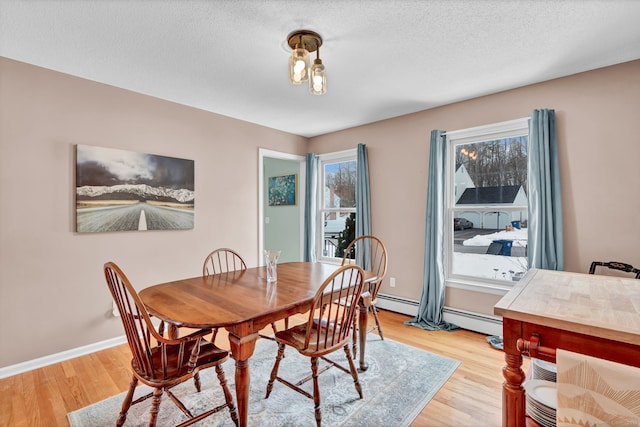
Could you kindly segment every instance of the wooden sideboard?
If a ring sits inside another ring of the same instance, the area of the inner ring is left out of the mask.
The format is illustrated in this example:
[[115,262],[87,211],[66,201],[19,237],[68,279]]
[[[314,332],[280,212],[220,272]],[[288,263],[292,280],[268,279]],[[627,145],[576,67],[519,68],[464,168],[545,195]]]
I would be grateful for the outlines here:
[[528,425],[525,410],[525,394],[522,384],[526,376],[522,368],[523,354],[555,363],[555,352],[557,348],[629,365],[640,367],[640,280],[635,279],[546,270],[532,269],[494,306],[494,313],[503,317],[503,337],[506,365],[503,369],[503,426],[518,427]]

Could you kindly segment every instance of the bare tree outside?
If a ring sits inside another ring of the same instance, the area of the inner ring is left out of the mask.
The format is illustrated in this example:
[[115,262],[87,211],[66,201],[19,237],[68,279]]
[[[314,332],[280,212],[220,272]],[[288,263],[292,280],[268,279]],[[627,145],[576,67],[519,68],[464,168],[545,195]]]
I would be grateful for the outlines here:
[[456,169],[461,165],[465,166],[476,187],[511,186],[515,185],[523,187],[527,192],[527,136],[509,138],[459,145],[456,149]]
[[327,167],[326,185],[333,186],[335,193],[340,199],[340,207],[355,207],[356,199],[355,191],[356,187],[356,161],[350,161],[348,162],[342,162],[331,165],[331,168]]

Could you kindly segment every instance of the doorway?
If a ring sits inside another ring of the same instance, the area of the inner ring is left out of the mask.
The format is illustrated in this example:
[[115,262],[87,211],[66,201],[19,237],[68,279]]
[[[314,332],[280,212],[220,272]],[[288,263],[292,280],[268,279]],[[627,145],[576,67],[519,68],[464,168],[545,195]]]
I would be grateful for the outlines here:
[[[264,265],[263,249],[277,249],[282,251],[279,262],[287,262],[302,261],[304,252],[304,221],[305,177],[306,170],[305,157],[297,155],[259,148],[259,197],[258,204],[259,208],[258,219],[258,258],[260,266]],[[290,200],[283,204],[279,204],[269,197],[269,181],[276,177],[286,177],[293,178],[295,185],[295,200],[292,204]]]

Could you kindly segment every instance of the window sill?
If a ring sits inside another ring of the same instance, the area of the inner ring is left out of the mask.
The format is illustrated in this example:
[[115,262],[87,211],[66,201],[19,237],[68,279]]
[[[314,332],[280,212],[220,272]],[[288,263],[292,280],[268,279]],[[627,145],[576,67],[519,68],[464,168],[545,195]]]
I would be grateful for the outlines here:
[[458,278],[450,278],[445,281],[447,287],[472,291],[482,293],[502,296],[509,292],[517,282],[504,282],[486,281]]

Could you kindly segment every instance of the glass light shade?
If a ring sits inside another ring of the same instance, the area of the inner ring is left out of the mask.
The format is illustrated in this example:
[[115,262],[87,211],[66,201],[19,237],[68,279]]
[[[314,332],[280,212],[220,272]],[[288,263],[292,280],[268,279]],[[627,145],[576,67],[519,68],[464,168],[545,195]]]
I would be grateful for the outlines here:
[[326,73],[325,68],[320,59],[316,59],[313,66],[311,68],[309,80],[309,89],[311,94],[317,95],[321,95],[325,93],[327,88],[326,81]]
[[303,48],[295,48],[292,52],[289,58],[289,74],[290,80],[292,84],[301,84],[308,80],[309,56],[309,52]]

